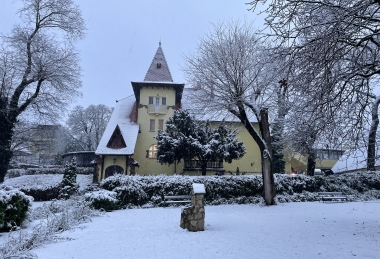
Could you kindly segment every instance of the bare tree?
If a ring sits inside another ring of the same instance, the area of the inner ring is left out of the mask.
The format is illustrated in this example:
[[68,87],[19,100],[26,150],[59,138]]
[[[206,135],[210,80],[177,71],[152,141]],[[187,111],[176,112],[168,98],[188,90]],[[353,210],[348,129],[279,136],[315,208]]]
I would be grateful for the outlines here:
[[[353,148],[357,147],[357,137],[368,125],[368,119],[372,105],[372,98],[373,86],[378,83],[380,71],[379,53],[380,41],[379,35],[380,17],[380,2],[369,0],[321,0],[311,1],[305,0],[289,1],[267,0],[255,0],[250,3],[254,10],[258,3],[267,3],[266,8],[263,12],[267,14],[266,25],[271,31],[267,34],[268,38],[276,41],[283,54],[288,57],[289,65],[293,67],[292,89],[303,95],[298,99],[293,108],[304,112],[302,116],[292,117],[293,121],[314,116],[312,120],[308,125],[313,125],[314,132],[309,135],[316,141],[323,139],[335,145],[334,140],[342,141],[347,140],[356,142],[348,144]],[[374,145],[372,140],[368,145]],[[315,117],[322,119],[317,121]],[[304,114],[309,111],[309,115]]]
[[[188,80],[197,91],[192,91],[196,94],[192,100],[210,114],[228,113],[238,118],[258,145],[261,151],[263,180],[264,184],[264,198],[267,205],[274,204],[274,179],[271,170],[271,148],[268,119],[268,108],[272,105],[273,99],[276,95],[277,83],[279,79],[273,79],[273,73],[274,68],[268,60],[269,52],[265,50],[262,43],[254,32],[252,25],[236,22],[228,22],[223,24],[215,25],[212,31],[200,40],[196,53],[186,57],[186,66],[184,70]],[[252,122],[258,121],[259,129],[255,129]]]
[[72,134],[76,140],[78,145],[80,145],[82,150],[87,151],[92,151],[96,149],[98,145],[109,120],[113,109],[104,105],[100,104],[101,105],[91,105],[85,109],[81,106],[76,106],[71,112],[67,121],[67,124]]
[[79,56],[73,45],[76,40],[84,37],[84,23],[78,6],[74,5],[73,0],[24,0],[24,5],[19,12],[22,24],[15,26],[10,35],[1,36],[0,71],[0,179],[2,183],[9,163],[12,156],[11,143],[14,126],[19,115],[28,109],[42,116],[54,115],[51,117],[57,117],[64,108],[66,103],[72,100],[78,93],[77,89],[81,86],[80,77]]

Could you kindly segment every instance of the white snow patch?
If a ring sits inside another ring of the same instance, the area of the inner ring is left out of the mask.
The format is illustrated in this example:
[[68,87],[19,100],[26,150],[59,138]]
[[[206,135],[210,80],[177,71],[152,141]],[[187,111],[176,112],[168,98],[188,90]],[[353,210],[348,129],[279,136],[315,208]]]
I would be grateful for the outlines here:
[[204,184],[194,183],[192,184],[193,188],[194,194],[204,194],[206,193],[205,189]]

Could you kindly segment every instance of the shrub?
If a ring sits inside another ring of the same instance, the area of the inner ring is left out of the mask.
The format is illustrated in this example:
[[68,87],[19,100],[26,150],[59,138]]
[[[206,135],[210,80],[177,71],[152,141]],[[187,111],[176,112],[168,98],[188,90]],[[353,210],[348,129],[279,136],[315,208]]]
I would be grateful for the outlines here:
[[33,188],[21,189],[21,191],[25,193],[25,194],[33,197],[35,201],[49,201],[55,199],[57,199],[59,195],[61,189],[59,184],[55,186],[50,186],[46,188]]
[[99,191],[90,192],[85,194],[85,199],[90,202],[91,202],[91,206],[95,209],[103,209],[106,211],[110,211],[115,210],[119,208],[118,200],[116,199],[117,193],[112,191],[103,190],[99,190]]
[[144,204],[148,201],[148,197],[147,195],[141,187],[143,186],[133,185],[129,185],[127,186],[116,187],[114,190],[117,194],[117,198],[121,205],[129,205],[127,206],[133,205],[140,206]]
[[24,193],[20,191],[7,186],[1,185],[0,188],[0,231],[6,231],[10,230],[13,226],[20,226],[26,218],[29,207],[30,208],[33,198],[24,194]]
[[77,193],[79,189],[79,185],[76,183],[77,171],[76,163],[74,159],[71,161],[72,162],[65,165],[65,169],[61,185],[61,189],[59,193],[59,198],[62,198],[67,199],[71,196]]

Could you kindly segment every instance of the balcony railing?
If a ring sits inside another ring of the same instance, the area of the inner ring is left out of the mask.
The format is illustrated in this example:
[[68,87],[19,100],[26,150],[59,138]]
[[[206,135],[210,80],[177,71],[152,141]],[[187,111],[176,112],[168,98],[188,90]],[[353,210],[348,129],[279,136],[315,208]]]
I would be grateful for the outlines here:
[[151,114],[167,114],[167,106],[165,105],[159,105],[161,106],[153,105],[148,105],[148,113]]
[[[185,169],[200,169],[201,167],[200,161],[198,160],[185,160]],[[223,161],[217,162],[208,161],[207,164],[207,168],[217,169],[218,168],[223,168]]]

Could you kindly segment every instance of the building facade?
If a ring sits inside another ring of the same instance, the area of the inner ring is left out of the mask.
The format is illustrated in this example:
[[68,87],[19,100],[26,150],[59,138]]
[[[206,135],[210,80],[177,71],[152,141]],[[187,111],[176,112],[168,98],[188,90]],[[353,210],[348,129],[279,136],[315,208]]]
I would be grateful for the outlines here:
[[[231,163],[215,162],[209,162],[207,174],[213,175],[217,172],[226,171],[236,172],[238,167],[240,173],[255,174],[261,174],[261,157],[259,148],[242,123],[229,115],[212,116],[203,110],[198,109],[192,105],[192,88],[186,88],[184,83],[174,83],[172,77],[160,43],[143,81],[130,82],[134,95],[118,100],[110,120],[95,153],[98,157],[96,161],[98,178],[100,180],[116,173],[121,173],[129,175],[137,174],[142,175],[156,175],[163,174],[172,175],[176,174],[201,175],[201,169],[196,160],[184,161],[169,166],[157,163],[157,142],[155,138],[159,130],[165,130],[166,122],[173,114],[176,109],[187,109],[199,120],[208,120],[215,126],[224,119],[231,129],[239,129],[238,140],[243,142],[248,152],[241,159],[235,160]],[[253,119],[250,123],[259,131],[257,122]],[[287,168],[292,167],[292,156],[288,160]]]

